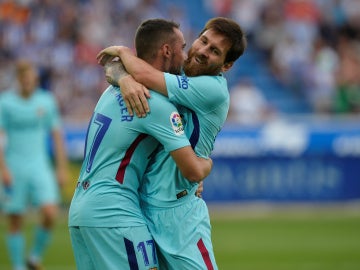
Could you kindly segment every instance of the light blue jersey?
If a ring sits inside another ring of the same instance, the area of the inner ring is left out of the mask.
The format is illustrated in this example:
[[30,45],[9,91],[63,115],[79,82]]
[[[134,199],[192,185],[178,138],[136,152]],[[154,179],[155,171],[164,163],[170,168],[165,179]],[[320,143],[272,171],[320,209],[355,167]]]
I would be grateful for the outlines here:
[[[209,215],[206,203],[195,195],[197,184],[192,183],[183,177],[173,161],[163,148],[159,148],[157,152],[153,157],[146,173],[140,192],[142,209],[150,231],[158,247],[161,268],[172,270],[182,269],[187,270],[217,270],[211,238],[211,228]],[[210,76],[190,77],[165,74],[166,83],[169,99],[178,106],[179,111],[184,121],[186,133],[197,155],[204,157],[208,157],[213,149],[215,139],[226,119],[229,107],[229,96],[226,79],[221,75],[217,76]]]
[[15,90],[10,90],[1,94],[0,101],[0,128],[6,132],[7,136],[7,140],[5,154],[7,161],[16,161],[15,169],[21,169],[25,162],[48,162],[49,158],[48,144],[48,140],[49,131],[60,127],[60,118],[56,102],[52,94],[41,89],[37,89],[30,98],[26,99],[21,97]]
[[69,226],[110,227],[119,227],[140,226],[146,224],[140,209],[138,191],[139,185],[148,163],[154,151],[161,142],[166,153],[189,145],[189,141],[185,135],[181,119],[174,105],[169,102],[167,98],[154,92],[148,102],[153,111],[144,118],[133,117],[129,115],[118,87],[110,86],[103,94],[97,104],[92,118],[89,124],[86,141],[84,159],[75,193],[72,200],[69,213]]
[[[185,131],[196,154],[203,157],[208,157],[213,149],[215,139],[222,127],[226,119],[229,108],[229,94],[226,80],[222,75],[214,76],[202,76],[194,77],[178,76],[165,73],[166,84],[169,98],[178,108],[185,125]],[[159,149],[148,168],[141,189],[141,200],[146,205],[160,207],[172,207],[181,203],[179,199],[189,194],[194,194],[198,184],[191,183],[183,177],[173,160],[164,149]]]
[[30,200],[36,207],[48,203],[57,203],[59,199],[58,188],[52,166],[49,153],[49,142],[48,137],[50,131],[60,128],[60,117],[56,101],[52,94],[41,89],[37,89],[29,98],[24,98],[15,90],[11,90],[3,92],[0,97],[0,128],[6,133],[5,156],[6,163],[12,175],[12,182],[11,191],[8,198],[5,202],[4,210],[8,213],[23,213],[26,209]]

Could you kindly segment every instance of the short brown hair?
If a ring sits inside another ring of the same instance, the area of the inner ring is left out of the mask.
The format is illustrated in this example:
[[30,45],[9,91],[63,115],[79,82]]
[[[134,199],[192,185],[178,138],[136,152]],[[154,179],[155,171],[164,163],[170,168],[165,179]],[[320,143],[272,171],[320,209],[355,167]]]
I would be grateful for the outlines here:
[[217,17],[211,19],[206,23],[204,28],[201,32],[199,36],[200,36],[206,31],[210,29],[215,31],[217,33],[224,35],[232,44],[226,55],[225,63],[233,62],[237,60],[244,52],[247,46],[247,40],[244,32],[237,22],[231,19],[223,17]]
[[135,45],[137,56],[147,62],[152,59],[156,56],[156,52],[163,44],[167,43],[171,44],[171,43],[176,37],[174,29],[179,29],[179,24],[174,22],[163,19],[150,19],[143,22],[138,28],[136,32],[135,39]]

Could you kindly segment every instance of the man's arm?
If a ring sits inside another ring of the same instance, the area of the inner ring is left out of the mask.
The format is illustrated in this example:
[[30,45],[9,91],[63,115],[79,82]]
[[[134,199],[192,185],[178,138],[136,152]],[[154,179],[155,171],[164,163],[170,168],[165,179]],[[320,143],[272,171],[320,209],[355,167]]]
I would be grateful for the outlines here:
[[97,56],[98,61],[102,65],[104,65],[109,56],[115,57],[119,57],[125,67],[127,72],[132,75],[135,80],[150,89],[154,89],[163,95],[167,96],[167,92],[165,80],[164,73],[156,69],[149,64],[143,60],[136,57],[129,48],[122,46],[111,46],[101,51]]
[[63,186],[67,180],[68,176],[68,162],[66,153],[65,146],[62,134],[60,130],[56,129],[52,131],[52,135],[54,146],[54,150],[56,166],[56,170],[58,182],[60,186]]
[[187,146],[170,152],[170,154],[174,160],[177,166],[184,177],[188,180],[192,182],[201,182],[204,178],[208,176],[211,171],[213,163],[211,159],[208,159],[197,157],[191,146]]
[[121,61],[112,61],[109,57],[104,65],[105,75],[106,79],[108,83],[114,86],[119,86],[122,95],[129,113],[129,115],[133,116],[134,110],[138,117],[145,117],[150,110],[147,100],[147,98],[150,98],[150,93],[148,89],[140,83],[136,82],[132,76],[126,71]]
[[4,131],[2,130],[0,130],[0,167],[1,179],[5,188],[6,189],[10,188],[12,183],[12,178],[11,173],[8,168],[6,164],[4,153],[4,151],[6,143],[6,135]]

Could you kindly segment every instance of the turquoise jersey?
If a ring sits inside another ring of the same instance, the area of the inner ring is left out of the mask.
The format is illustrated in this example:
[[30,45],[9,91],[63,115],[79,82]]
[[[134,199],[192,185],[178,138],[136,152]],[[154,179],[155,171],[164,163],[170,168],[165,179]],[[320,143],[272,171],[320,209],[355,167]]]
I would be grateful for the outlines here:
[[89,124],[86,140],[84,158],[77,186],[71,204],[69,214],[69,226],[116,227],[141,226],[145,224],[139,203],[138,187],[150,159],[156,148],[161,143],[166,153],[181,148],[190,144],[185,134],[181,119],[175,106],[165,97],[154,92],[148,101],[152,111],[144,118],[133,117],[129,115],[122,97],[119,88],[110,86],[101,96],[95,108],[93,116]]
[[16,170],[20,170],[27,166],[33,167],[34,166],[50,163],[48,139],[49,131],[60,128],[60,117],[56,101],[52,94],[42,89],[37,89],[30,97],[26,99],[20,96],[16,90],[11,90],[3,92],[0,97],[0,127],[6,134],[7,139],[5,151],[5,156],[7,163],[12,171]]
[[[208,157],[213,149],[215,139],[222,127],[226,119],[229,108],[229,94],[226,80],[221,74],[217,76],[205,76],[191,77],[172,75],[165,72],[165,78],[169,99],[177,106],[185,125],[185,131],[189,139],[191,144],[198,156]],[[165,150],[160,147],[154,156],[144,177],[143,184],[140,191],[142,203],[146,206],[165,207],[172,207],[181,203],[179,199],[183,197],[187,194],[194,194],[198,185],[190,182],[182,176],[173,160]]]

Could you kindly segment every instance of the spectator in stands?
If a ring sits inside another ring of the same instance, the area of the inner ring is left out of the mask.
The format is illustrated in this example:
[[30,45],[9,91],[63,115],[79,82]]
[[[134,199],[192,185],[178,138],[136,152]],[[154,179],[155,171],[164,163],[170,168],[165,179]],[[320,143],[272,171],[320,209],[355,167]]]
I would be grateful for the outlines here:
[[[81,1],[37,1],[33,0],[21,1],[3,0],[0,4],[0,84],[1,90],[9,86],[11,70],[1,68],[20,57],[25,57],[33,60],[40,70],[40,84],[47,87],[58,98],[60,109],[65,121],[85,123],[92,110],[79,108],[78,104],[89,102],[94,105],[101,94],[98,89],[104,89],[105,85],[102,79],[102,69],[87,58],[85,62],[76,56],[76,48],[83,45],[85,37],[90,49],[102,47],[112,44],[123,44],[132,48],[132,36],[140,22],[148,17],[167,17],[190,27],[184,28],[185,39],[192,39],[199,29],[195,29],[193,21],[208,20],[207,16],[223,14],[234,18],[243,25],[249,34],[248,39],[251,45],[254,39],[254,46],[250,46],[253,52],[265,51],[264,69],[268,69],[271,61],[276,65],[275,75],[289,90],[299,94],[297,98],[305,100],[309,97],[306,94],[308,85],[306,70],[312,60],[314,46],[320,34],[328,41],[338,55],[337,45],[339,34],[345,30],[351,39],[359,41],[359,29],[360,1],[350,0],[325,1],[321,0],[250,0],[234,1],[204,0],[200,3],[189,0],[176,1],[184,12],[174,12],[174,2],[169,0],[140,0],[128,1],[120,0],[112,1],[108,0],[100,1],[91,0]],[[188,19],[187,8],[203,6],[197,18]],[[293,43],[289,52],[287,43],[290,39]],[[81,79],[73,74],[82,74]],[[295,48],[296,52],[291,53],[291,48]],[[297,63],[289,66],[289,61]],[[91,73],[91,80],[86,80]],[[276,58],[271,59],[271,54]]]
[[347,39],[343,39],[341,45],[339,49],[340,54],[340,62],[338,71],[337,76],[337,89],[336,93],[334,97],[334,112],[342,114],[360,114],[360,42],[351,41]]
[[314,112],[320,114],[330,114],[332,111],[332,104],[336,89],[336,73],[338,69],[338,56],[336,52],[324,38],[318,37],[314,45],[313,52],[309,62],[305,71],[304,79],[305,83],[304,96],[309,102]]
[[230,89],[230,106],[228,118],[227,120],[231,122],[238,123],[242,125],[255,125],[263,123],[273,117],[275,112],[268,103],[263,94],[261,90],[256,87],[250,78],[244,78],[239,81],[235,86]]

